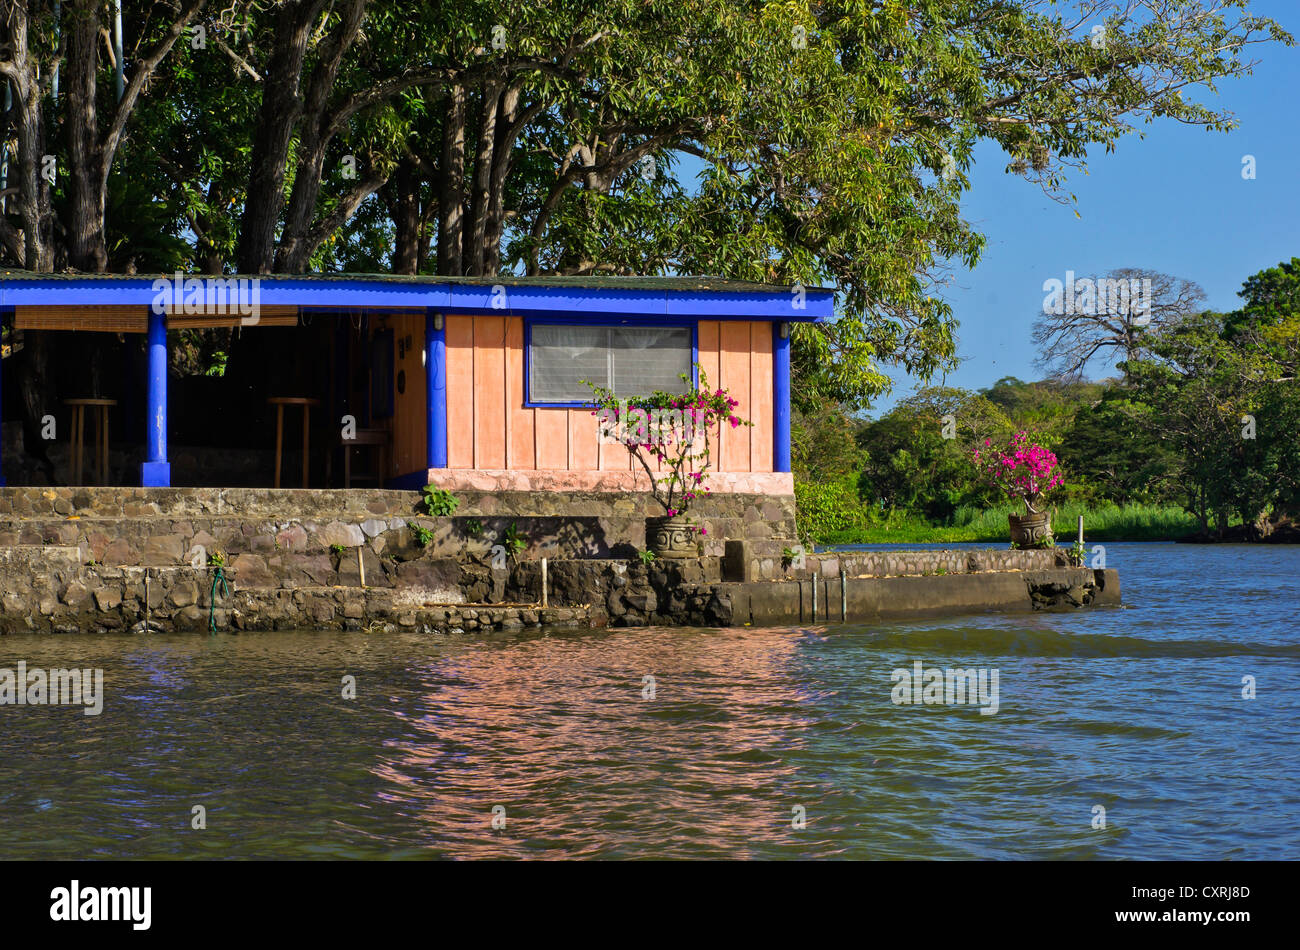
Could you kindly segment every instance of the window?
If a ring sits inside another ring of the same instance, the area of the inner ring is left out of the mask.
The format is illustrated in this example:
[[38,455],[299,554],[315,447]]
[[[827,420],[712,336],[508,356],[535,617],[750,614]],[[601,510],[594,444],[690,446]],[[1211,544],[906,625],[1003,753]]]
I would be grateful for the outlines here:
[[691,327],[645,327],[560,325],[535,323],[530,326],[529,357],[529,398],[531,403],[590,403],[593,393],[583,380],[609,389],[621,397],[646,395],[657,390],[678,391],[685,385],[680,376],[685,373],[691,379],[693,354],[693,335]]

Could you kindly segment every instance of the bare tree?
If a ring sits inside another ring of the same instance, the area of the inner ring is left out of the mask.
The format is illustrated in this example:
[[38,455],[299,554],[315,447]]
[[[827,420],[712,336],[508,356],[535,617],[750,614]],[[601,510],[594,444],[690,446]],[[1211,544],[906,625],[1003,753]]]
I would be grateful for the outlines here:
[[1040,353],[1036,364],[1062,380],[1080,380],[1089,364],[1098,356],[1118,357],[1120,367],[1140,354],[1147,336],[1202,309],[1206,299],[1203,289],[1193,281],[1142,268],[1120,268],[1109,271],[1105,277],[1073,277],[1072,272],[1064,282],[1054,279],[1044,284],[1043,311],[1034,324],[1032,338]]

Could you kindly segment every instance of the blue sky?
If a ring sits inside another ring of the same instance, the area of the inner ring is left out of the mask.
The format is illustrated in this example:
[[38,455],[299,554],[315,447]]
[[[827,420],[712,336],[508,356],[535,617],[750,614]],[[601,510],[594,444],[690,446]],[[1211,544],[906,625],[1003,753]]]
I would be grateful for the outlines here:
[[[1007,159],[997,147],[980,146],[970,175],[972,186],[963,201],[963,216],[988,239],[985,255],[973,271],[957,270],[942,292],[958,316],[961,366],[945,383],[970,389],[985,388],[1003,376],[1040,379],[1028,333],[1044,298],[1043,282],[1053,276],[1064,281],[1068,269],[1080,277],[1120,267],[1144,267],[1194,280],[1204,288],[1212,309],[1234,309],[1242,282],[1252,274],[1300,254],[1300,66],[1300,48],[1265,43],[1253,51],[1258,64],[1253,75],[1221,84],[1217,94],[1194,89],[1189,98],[1233,113],[1240,127],[1225,134],[1165,121],[1140,126],[1109,155],[1099,148],[1091,158],[1087,174],[1073,173],[1065,185],[1078,201],[1064,206],[1047,198],[1037,186],[1003,172]],[[1293,0],[1259,0],[1251,12],[1271,17],[1300,38],[1300,4]],[[877,401],[870,412],[877,415],[914,391],[917,382],[896,371],[894,391]],[[1256,158],[1256,179],[1242,179],[1242,158],[1249,153]]]

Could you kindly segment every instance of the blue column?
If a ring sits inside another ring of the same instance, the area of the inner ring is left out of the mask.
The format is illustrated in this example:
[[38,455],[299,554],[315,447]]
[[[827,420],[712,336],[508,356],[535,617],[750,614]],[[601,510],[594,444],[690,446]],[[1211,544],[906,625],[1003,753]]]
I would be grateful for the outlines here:
[[[0,487],[7,485],[3,472],[3,440],[2,436],[3,414],[3,405],[0,401]],[[0,351],[0,393],[3,393],[3,353]],[[3,325],[6,314],[0,310],[0,326]],[[2,340],[2,334],[0,334],[0,340]]]
[[[448,456],[447,433],[447,390],[445,327],[445,316],[426,311],[426,356],[425,363],[427,386],[427,455],[429,468],[446,468]],[[435,330],[435,321],[440,325]]]
[[782,336],[782,323],[776,321],[773,325],[773,424],[774,472],[791,472],[791,449],[790,348],[789,332]]
[[146,487],[170,487],[170,466],[167,455],[167,373],[168,365],[165,314],[154,313],[151,307],[148,320],[147,354],[148,364],[148,387],[146,431],[147,461],[141,465],[141,484]]

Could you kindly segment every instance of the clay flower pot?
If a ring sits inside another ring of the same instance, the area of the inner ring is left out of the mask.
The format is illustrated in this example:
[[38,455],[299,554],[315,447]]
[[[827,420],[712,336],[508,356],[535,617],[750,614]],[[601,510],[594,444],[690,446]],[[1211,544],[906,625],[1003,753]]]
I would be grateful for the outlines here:
[[1021,516],[1010,514],[1009,519],[1011,541],[1016,548],[1033,548],[1049,546],[1053,540],[1050,512],[1041,512]]
[[677,515],[670,517],[650,517],[646,519],[646,539],[647,547],[657,558],[693,558],[698,556],[698,546],[695,527],[686,516]]

